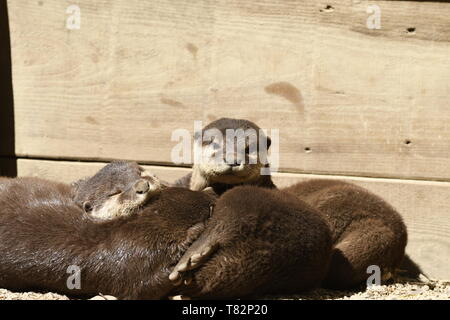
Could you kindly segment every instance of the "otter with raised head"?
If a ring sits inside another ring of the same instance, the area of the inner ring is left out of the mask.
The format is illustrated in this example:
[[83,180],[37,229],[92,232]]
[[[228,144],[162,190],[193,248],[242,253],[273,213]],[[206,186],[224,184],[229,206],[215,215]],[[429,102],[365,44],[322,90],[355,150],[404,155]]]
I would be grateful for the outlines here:
[[[173,186],[188,187],[192,190],[199,191],[211,186],[215,193],[219,195],[231,188],[238,185],[251,185],[271,188],[275,187],[271,180],[270,175],[261,175],[261,169],[268,166],[265,160],[265,153],[271,145],[271,141],[257,125],[250,121],[242,119],[220,118],[204,127],[200,133],[196,133],[195,140],[196,148],[201,151],[202,157],[193,165],[192,172],[176,181]],[[262,146],[266,148],[259,148]]]
[[[407,230],[402,218],[392,207],[379,197],[365,189],[343,181],[322,179],[299,183],[281,190],[296,196],[322,213],[324,219],[328,222],[332,229],[334,249],[329,271],[324,286],[343,289],[353,287],[363,283],[368,277],[367,268],[372,265],[379,266],[385,279],[392,274],[399,265],[404,256],[407,239]],[[224,172],[222,164],[217,164],[217,170],[214,166],[215,161],[211,158],[207,166],[194,165],[190,183],[192,189],[210,186],[225,186],[225,188],[214,188],[220,193],[223,189],[227,190],[239,185],[252,184],[256,181],[259,186],[275,188],[270,176],[254,176],[261,172],[245,162],[240,163],[240,181],[229,180],[230,170]],[[246,128],[259,128],[256,124],[242,119],[235,119],[223,118],[209,124],[204,129],[215,129],[225,133],[227,129]],[[221,145],[215,148],[225,150],[225,146]],[[183,258],[188,260],[189,251]],[[187,180],[186,176],[179,181]]]
[[[138,214],[132,214],[126,209],[124,217],[102,222],[88,217],[74,200],[74,190],[71,186],[35,178],[2,179],[0,190],[0,271],[0,287],[12,290],[41,290],[54,291],[73,296],[92,296],[102,293],[124,299],[155,299],[164,298],[174,288],[169,278],[171,270],[191,243],[197,238],[210,214],[210,209],[213,199],[205,193],[179,188],[168,188],[147,198],[147,203],[139,206]],[[140,182],[143,178],[149,183],[148,190],[152,190],[153,181],[141,176],[141,172],[135,167],[124,163],[114,166],[120,173],[112,179],[108,176],[111,186],[124,186],[120,193],[113,194],[106,188],[98,194],[104,203],[109,201],[108,195],[126,201],[145,191]],[[68,278],[73,266],[80,269],[80,287],[71,290],[68,285]],[[97,202],[97,208],[101,211],[102,204]]]

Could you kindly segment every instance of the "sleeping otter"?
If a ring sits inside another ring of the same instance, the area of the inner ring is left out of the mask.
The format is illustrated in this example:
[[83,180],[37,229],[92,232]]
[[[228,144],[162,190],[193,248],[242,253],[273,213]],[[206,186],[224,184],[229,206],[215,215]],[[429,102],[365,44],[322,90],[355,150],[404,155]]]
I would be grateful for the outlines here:
[[[93,296],[102,293],[124,299],[157,299],[165,297],[174,288],[169,278],[170,270],[179,260],[184,252],[203,229],[205,220],[209,217],[212,198],[205,193],[179,188],[168,188],[149,198],[147,203],[140,208],[139,213],[103,222],[95,221],[88,217],[73,199],[73,188],[67,185],[36,178],[3,179],[0,184],[0,267],[0,287],[12,290],[43,290],[54,291],[73,296]],[[68,269],[71,265],[81,269],[81,289],[69,289],[66,282],[69,276]],[[120,185],[119,176],[129,178],[128,173],[120,175],[113,180]],[[126,193],[121,192],[122,196],[126,200]],[[140,184],[137,191],[142,191]]]
[[324,278],[328,269],[332,243],[328,225],[317,211],[294,196],[280,191],[252,186],[238,186],[226,192],[217,200],[212,217],[208,221],[206,228],[201,235],[190,247],[170,275],[170,279],[179,284],[182,279],[186,284],[174,290],[175,293],[198,298],[213,298],[254,297],[266,294],[284,294],[297,293],[319,286]]
[[393,275],[403,259],[407,242],[407,231],[401,216],[387,203],[379,197],[360,187],[343,181],[335,180],[316,179],[295,184],[282,190],[297,196],[322,212],[331,226],[334,246],[332,261],[324,285],[331,288],[350,288],[366,281],[368,277],[367,268],[371,265],[376,265],[380,268],[385,279]]
[[[398,267],[404,255],[407,238],[406,227],[401,217],[392,207],[379,197],[362,188],[346,182],[333,180],[313,180],[296,184],[281,191],[293,194],[321,212],[324,218],[332,228],[334,249],[328,276],[324,285],[334,288],[350,288],[362,283],[368,278],[367,267],[371,265],[378,265],[386,278]],[[272,182],[270,176],[263,176],[255,177],[256,170],[251,170],[252,166],[244,161],[239,165],[243,167],[241,174],[249,172],[249,176],[240,176],[242,182],[233,184],[227,176],[228,172],[224,175],[213,167],[214,161],[209,161],[210,166],[205,169],[204,166],[194,166],[192,176],[180,179],[177,183],[185,182],[189,177],[191,189],[195,189],[200,186],[226,186],[221,188],[214,188],[220,193],[224,190],[228,190],[235,186],[245,184],[252,184],[256,181],[258,185],[270,188],[275,187]],[[256,124],[242,119],[232,119],[222,118],[207,125],[205,129],[217,128],[220,132],[224,132],[228,129],[245,128],[259,128]],[[215,179],[211,180],[203,178],[210,176],[213,171]],[[217,167],[222,169],[222,164]]]
[[114,161],[104,167],[92,177],[79,180],[72,184],[74,201],[91,217],[98,221],[109,220],[119,217],[127,216],[135,212],[149,201],[151,197],[157,195],[160,191],[168,186],[168,184],[146,171],[135,162]]

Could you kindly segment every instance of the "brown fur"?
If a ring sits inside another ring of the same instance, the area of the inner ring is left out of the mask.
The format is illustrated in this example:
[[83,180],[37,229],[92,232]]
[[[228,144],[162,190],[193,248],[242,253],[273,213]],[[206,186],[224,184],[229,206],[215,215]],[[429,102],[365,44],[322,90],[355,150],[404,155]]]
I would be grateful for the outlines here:
[[[138,214],[106,222],[97,222],[90,220],[73,200],[73,189],[69,186],[35,178],[1,179],[0,196],[0,277],[0,287],[12,290],[47,290],[75,296],[90,296],[102,293],[126,299],[155,299],[165,297],[173,287],[168,278],[171,268],[181,257],[183,253],[202,229],[204,221],[209,217],[209,207],[212,201],[208,194],[177,188],[168,188],[153,198]],[[68,276],[67,269],[71,264],[81,267],[81,289],[67,289],[66,282]]]
[[200,298],[230,298],[256,296],[264,294],[291,293],[307,290],[319,286],[326,274],[331,251],[331,238],[329,228],[318,212],[294,196],[279,191],[250,186],[240,186],[226,192],[218,199],[213,214],[200,238],[191,246],[175,269],[186,262],[186,257],[190,257],[209,248],[213,248],[209,259],[203,263],[188,269],[198,268],[192,275],[192,283],[175,290],[176,293]]
[[403,258],[407,241],[407,232],[401,216],[388,204],[381,198],[358,186],[338,180],[321,180],[317,179],[299,183],[283,190],[295,195],[307,203],[321,211],[330,225],[332,231],[334,247],[330,270],[324,285],[333,288],[349,288],[365,282],[368,278],[367,267],[371,265],[379,266],[384,275],[394,272],[401,262]]

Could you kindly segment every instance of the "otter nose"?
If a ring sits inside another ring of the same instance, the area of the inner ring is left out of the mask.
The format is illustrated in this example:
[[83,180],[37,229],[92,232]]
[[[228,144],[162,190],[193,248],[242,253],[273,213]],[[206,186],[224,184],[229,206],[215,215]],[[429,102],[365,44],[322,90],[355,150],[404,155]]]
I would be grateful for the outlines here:
[[134,188],[135,192],[139,194],[142,194],[148,192],[150,188],[149,182],[145,180],[139,180],[139,181],[135,183]]

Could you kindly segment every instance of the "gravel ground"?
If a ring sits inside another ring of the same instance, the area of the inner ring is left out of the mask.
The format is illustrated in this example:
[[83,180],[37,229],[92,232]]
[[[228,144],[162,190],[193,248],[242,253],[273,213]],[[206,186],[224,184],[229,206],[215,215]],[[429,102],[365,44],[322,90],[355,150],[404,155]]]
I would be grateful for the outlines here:
[[[417,300],[446,300],[450,299],[450,281],[435,280],[431,280],[424,282],[420,282],[416,280],[404,280],[398,283],[387,285],[373,286],[364,290],[346,291],[339,291],[320,289],[315,290],[304,294],[286,297],[268,297],[266,298],[285,299],[323,300]],[[36,293],[32,292],[16,293],[4,289],[0,289],[0,300],[69,300],[66,296],[53,293]],[[102,299],[100,296],[95,299]]]
[[4,289],[0,289],[0,300],[70,300],[65,296],[53,293],[44,293],[26,292],[20,293],[12,292],[8,290]]
[[322,289],[315,290],[306,294],[292,296],[284,299],[322,300],[450,300],[450,281],[438,281],[431,281],[424,283],[414,281],[387,285],[373,286],[363,290],[349,291],[338,291]]

